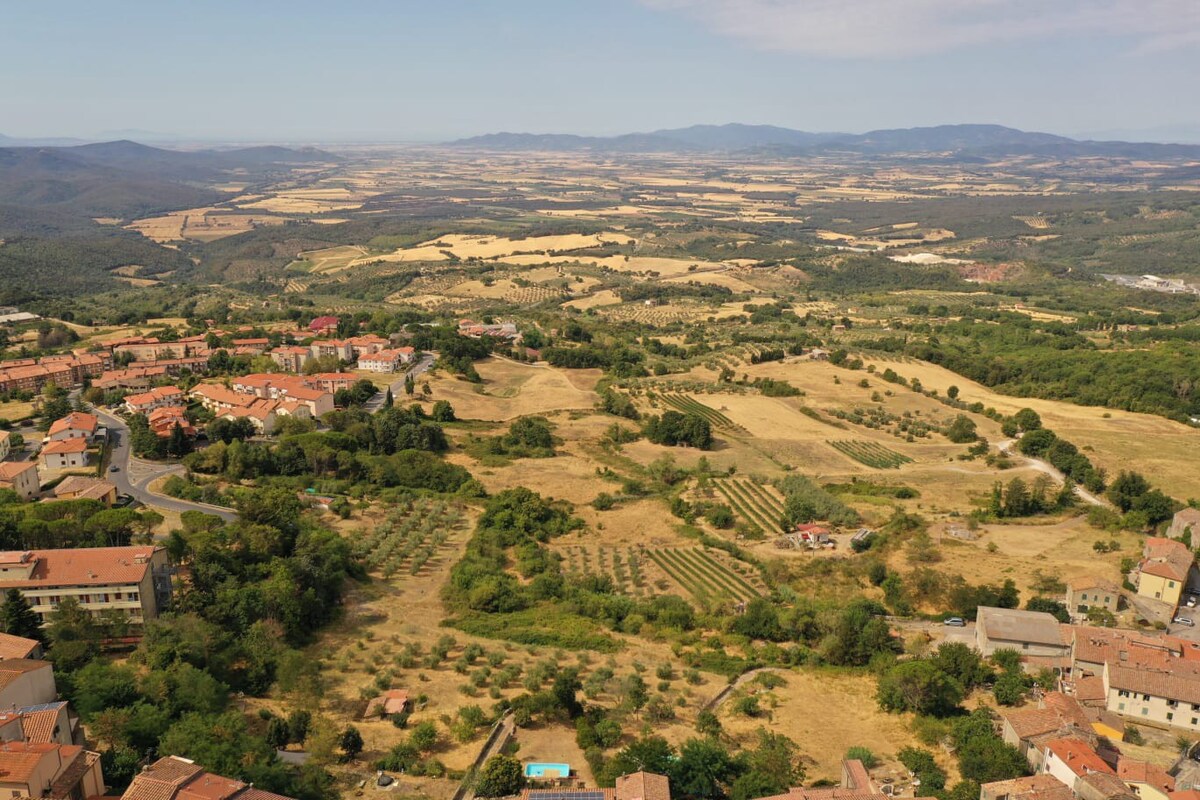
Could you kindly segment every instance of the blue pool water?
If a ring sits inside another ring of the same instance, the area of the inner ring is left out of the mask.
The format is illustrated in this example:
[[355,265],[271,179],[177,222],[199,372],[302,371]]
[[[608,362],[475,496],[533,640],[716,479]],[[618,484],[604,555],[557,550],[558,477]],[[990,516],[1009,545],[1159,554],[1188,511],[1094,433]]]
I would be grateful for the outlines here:
[[570,773],[570,769],[569,764],[563,763],[549,763],[531,762],[524,765],[524,775],[528,778],[569,777]]

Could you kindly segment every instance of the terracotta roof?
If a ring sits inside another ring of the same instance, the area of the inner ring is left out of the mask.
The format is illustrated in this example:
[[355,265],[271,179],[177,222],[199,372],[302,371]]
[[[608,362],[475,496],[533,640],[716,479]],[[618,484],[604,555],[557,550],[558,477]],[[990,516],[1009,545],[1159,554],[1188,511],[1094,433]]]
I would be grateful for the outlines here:
[[62,480],[53,490],[56,497],[61,497],[65,495],[72,495],[78,499],[101,499],[117,489],[115,484],[103,479],[85,476],[71,475]]
[[16,477],[31,469],[36,470],[36,462],[30,461],[26,462],[0,462],[0,481],[10,482]]
[[0,661],[14,659],[26,659],[41,646],[37,640],[17,636],[6,633],[0,633]]
[[1144,558],[1138,568],[1144,573],[1185,583],[1194,562],[1194,557],[1190,549],[1181,542],[1163,537],[1150,537],[1145,540],[1144,551]]
[[670,800],[671,796],[668,777],[662,775],[641,771],[617,778],[615,785],[615,792],[618,800]]
[[1010,800],[1074,800],[1073,790],[1050,774],[1040,773],[1035,775],[983,784],[981,788],[983,794],[998,797],[1006,797]]
[[29,659],[7,659],[0,662],[0,689],[5,688],[24,675],[52,667],[48,661]]
[[1103,772],[1097,771],[1089,772],[1079,777],[1079,781],[1086,784],[1095,790],[1092,794],[1098,793],[1102,797],[1112,800],[1119,797],[1125,800],[1136,800],[1137,795],[1133,793],[1125,783],[1111,771]]
[[129,406],[146,405],[170,398],[180,397],[184,394],[178,387],[170,386],[164,387],[156,387],[144,393],[129,396],[124,399]]
[[[1026,707],[1001,712],[1002,717],[1014,731],[1019,739],[1027,739],[1036,736],[1060,731],[1075,726],[1085,731],[1090,729],[1090,721],[1076,700],[1056,692],[1047,695],[1042,707]],[[1055,696],[1053,700],[1049,699],[1051,695]]]
[[[12,580],[0,579],[0,588],[17,587],[132,584],[140,582],[150,568],[149,561],[155,552],[163,549],[151,546],[130,546],[124,547],[60,549],[29,551],[29,559],[35,562],[30,579],[24,580]],[[0,552],[0,559],[22,554],[15,551]],[[10,662],[0,662],[1,669]]]
[[81,412],[72,412],[67,415],[53,422],[48,431],[49,435],[68,430],[82,430],[90,434],[94,432],[98,424],[97,416]]
[[1081,703],[1088,702],[1102,702],[1106,699],[1106,695],[1102,676],[1093,676],[1089,677],[1077,679],[1074,686],[1076,699]]
[[1117,774],[1124,781],[1128,783],[1139,783],[1148,784],[1164,792],[1175,791],[1175,780],[1163,768],[1145,761],[1138,761],[1126,758],[1120,758],[1118,762]]
[[46,444],[41,451],[43,455],[50,454],[66,454],[81,453],[86,451],[88,446],[87,441],[83,438],[73,438],[69,439],[52,441]]
[[1096,772],[1114,774],[1112,769],[1095,751],[1091,746],[1077,739],[1062,738],[1052,740],[1046,744],[1047,751],[1052,753],[1079,777],[1090,772]]
[[21,729],[25,740],[32,743],[51,743],[55,741],[56,732],[63,709],[67,706],[66,700],[57,702],[22,708],[11,714],[21,718]]
[[256,789],[242,782],[209,773],[189,760],[174,756],[169,756],[160,759],[137,774],[123,796],[123,800],[223,800],[290,800],[283,796]]
[[53,781],[50,788],[49,797],[58,800],[65,800],[75,794],[75,789],[83,777],[100,759],[100,754],[84,750],[80,747],[72,745],[61,745],[59,749],[62,761],[68,765]]
[[1070,580],[1068,584],[1073,591],[1080,591],[1095,588],[1119,594],[1120,590],[1116,583],[1107,579],[1094,576],[1082,576]]
[[66,747],[50,743],[29,743],[21,741],[0,742],[0,780],[9,783],[28,783],[42,760],[48,754]]
[[1184,702],[1200,704],[1200,675],[1176,672],[1161,671],[1149,668],[1135,668],[1109,663],[1107,667],[1108,671],[1108,683],[1110,688],[1129,691]]

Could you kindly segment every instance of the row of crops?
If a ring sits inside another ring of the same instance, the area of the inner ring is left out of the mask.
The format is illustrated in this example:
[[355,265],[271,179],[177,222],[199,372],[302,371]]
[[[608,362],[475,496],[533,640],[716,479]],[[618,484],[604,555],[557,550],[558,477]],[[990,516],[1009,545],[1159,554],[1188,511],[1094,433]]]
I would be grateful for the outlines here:
[[587,576],[609,576],[613,581],[613,585],[619,593],[640,596],[649,596],[652,592],[643,569],[645,561],[643,556],[639,550],[624,548],[569,546],[562,549],[562,554],[566,563],[567,574]]
[[703,418],[716,428],[723,428],[734,431],[740,427],[724,414],[686,395],[664,393],[661,397],[664,403],[674,409],[683,413],[694,413]]
[[677,583],[696,598],[724,598],[736,600],[747,600],[761,596],[760,591],[752,585],[739,573],[711,556],[707,551],[697,548],[645,548],[642,552]]
[[379,570],[386,579],[403,571],[417,576],[447,542],[451,533],[463,525],[464,519],[461,508],[445,501],[422,498],[410,500],[395,508],[384,521],[369,531],[361,531],[352,544],[357,555],[364,560],[369,570]]
[[904,455],[889,449],[877,443],[859,440],[838,440],[826,442],[832,447],[852,459],[869,467],[881,469],[889,469],[898,468],[906,463],[911,463],[912,459]]
[[713,485],[726,502],[745,523],[765,534],[776,534],[780,531],[784,513],[784,502],[767,487],[746,479],[726,479],[713,481]]

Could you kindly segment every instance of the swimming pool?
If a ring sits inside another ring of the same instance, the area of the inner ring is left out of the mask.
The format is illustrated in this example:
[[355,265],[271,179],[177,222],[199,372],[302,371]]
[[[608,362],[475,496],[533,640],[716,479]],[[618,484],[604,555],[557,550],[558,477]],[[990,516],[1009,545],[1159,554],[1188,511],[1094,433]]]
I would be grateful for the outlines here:
[[526,778],[533,778],[537,779],[546,778],[565,778],[570,776],[570,769],[569,764],[563,763],[553,763],[531,762],[524,765],[524,774]]

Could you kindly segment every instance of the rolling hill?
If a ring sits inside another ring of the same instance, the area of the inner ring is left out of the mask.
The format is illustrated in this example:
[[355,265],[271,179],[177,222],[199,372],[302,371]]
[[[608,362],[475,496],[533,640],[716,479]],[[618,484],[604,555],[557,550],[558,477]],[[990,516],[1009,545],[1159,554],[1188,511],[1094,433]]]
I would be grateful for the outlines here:
[[592,137],[561,134],[496,133],[449,142],[452,147],[520,151],[669,152],[717,152],[752,155],[768,152],[774,155],[818,155],[842,153],[881,156],[917,153],[966,158],[1030,155],[1054,157],[1179,158],[1200,157],[1200,145],[1082,141],[1047,133],[1023,131],[1005,126],[972,124],[877,130],[862,134],[814,133],[773,126],[732,124],[728,125],[703,125],[608,137]]

